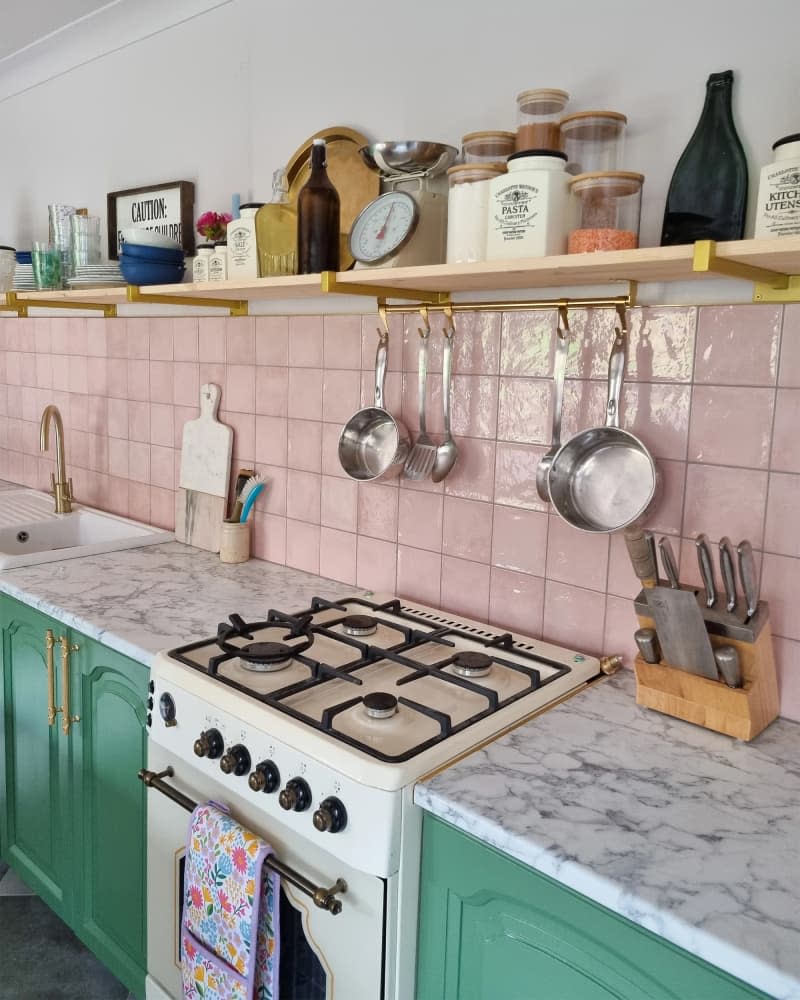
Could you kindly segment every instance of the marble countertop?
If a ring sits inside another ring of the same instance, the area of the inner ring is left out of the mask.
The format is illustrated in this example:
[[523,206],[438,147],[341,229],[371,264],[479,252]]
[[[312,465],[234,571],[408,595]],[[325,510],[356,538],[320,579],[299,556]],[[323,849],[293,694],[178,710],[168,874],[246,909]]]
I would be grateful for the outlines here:
[[478,751],[415,789],[415,801],[434,815],[780,1000],[800,999],[800,725],[779,719],[749,745],[635,705],[634,676],[625,670]]

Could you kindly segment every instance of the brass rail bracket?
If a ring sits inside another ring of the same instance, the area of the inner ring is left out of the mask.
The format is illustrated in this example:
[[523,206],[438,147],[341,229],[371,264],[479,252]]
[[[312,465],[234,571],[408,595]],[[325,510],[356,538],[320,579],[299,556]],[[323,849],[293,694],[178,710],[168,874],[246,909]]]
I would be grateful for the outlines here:
[[335,293],[349,295],[357,295],[383,299],[406,299],[431,305],[444,305],[450,302],[450,293],[384,286],[372,285],[354,282],[340,282],[337,277],[337,273],[332,271],[321,272],[321,291],[325,294]]
[[23,318],[29,316],[29,308],[102,311],[105,318],[113,318],[117,316],[117,304],[83,301],[73,301],[54,299],[30,299],[20,296],[15,292],[6,292],[6,304],[3,308],[9,310],[17,311],[19,317]]
[[143,292],[139,286],[128,285],[127,290],[127,302],[132,303],[184,306],[193,306],[203,308],[223,308],[228,310],[231,317],[238,317],[249,316],[249,302],[245,299],[231,299],[185,295],[172,295],[164,293],[151,293]]
[[753,282],[753,302],[787,303],[800,301],[800,276],[789,275],[746,263],[718,257],[716,251],[716,242],[711,240],[704,240],[695,242],[692,267],[695,273],[712,273]]
[[765,282],[755,281],[753,291],[753,301],[760,303],[795,303],[800,302],[800,275],[788,275],[786,287],[777,288],[773,285]]

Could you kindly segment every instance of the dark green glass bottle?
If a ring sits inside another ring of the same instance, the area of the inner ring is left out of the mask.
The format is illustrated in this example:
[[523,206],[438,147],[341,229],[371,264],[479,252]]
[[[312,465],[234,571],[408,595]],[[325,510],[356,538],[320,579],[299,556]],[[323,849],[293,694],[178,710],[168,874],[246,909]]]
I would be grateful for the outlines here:
[[748,183],[748,172],[745,154],[734,124],[731,105],[733,73],[729,71],[711,74],[707,81],[705,103],[696,128],[677,164],[668,191],[661,238],[661,246],[691,243],[697,240],[708,239],[719,241],[742,239],[744,231]]

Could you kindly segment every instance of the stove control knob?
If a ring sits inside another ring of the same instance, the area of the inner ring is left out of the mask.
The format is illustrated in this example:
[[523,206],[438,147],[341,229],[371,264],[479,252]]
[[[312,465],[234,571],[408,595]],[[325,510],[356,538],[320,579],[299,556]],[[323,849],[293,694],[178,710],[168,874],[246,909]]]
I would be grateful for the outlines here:
[[259,763],[256,767],[254,771],[250,773],[248,780],[249,787],[256,792],[274,793],[280,786],[280,774],[278,769],[272,760],[266,760]]
[[337,797],[327,797],[313,814],[313,825],[320,832],[339,833],[347,826],[347,814],[343,804]]
[[311,804],[311,791],[306,781],[301,778],[294,778],[288,781],[284,789],[280,792],[279,799],[279,804],[283,810],[289,811],[304,812]]
[[242,776],[250,770],[251,764],[251,760],[249,752],[243,744],[236,744],[228,749],[222,757],[220,761],[220,768],[224,774],[233,774],[236,776]]
[[222,754],[224,747],[223,737],[217,729],[211,728],[201,733],[200,737],[195,741],[193,746],[194,754],[200,757],[207,757],[212,760],[218,758]]

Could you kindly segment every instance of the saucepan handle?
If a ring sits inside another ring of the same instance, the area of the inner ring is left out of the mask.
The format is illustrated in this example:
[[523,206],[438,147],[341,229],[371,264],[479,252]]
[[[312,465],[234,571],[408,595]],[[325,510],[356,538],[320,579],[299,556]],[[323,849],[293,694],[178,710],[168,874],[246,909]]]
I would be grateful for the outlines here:
[[376,408],[384,409],[384,392],[385,380],[388,363],[388,335],[379,330],[378,332],[379,340],[376,354],[375,371],[375,385],[374,404]]
[[606,417],[606,427],[619,428],[619,413],[621,393],[625,368],[626,350],[626,339],[624,330],[616,330],[614,343],[609,360],[608,377],[608,395]]

